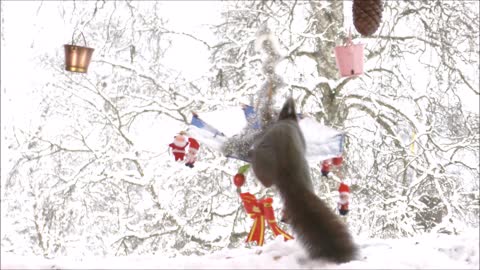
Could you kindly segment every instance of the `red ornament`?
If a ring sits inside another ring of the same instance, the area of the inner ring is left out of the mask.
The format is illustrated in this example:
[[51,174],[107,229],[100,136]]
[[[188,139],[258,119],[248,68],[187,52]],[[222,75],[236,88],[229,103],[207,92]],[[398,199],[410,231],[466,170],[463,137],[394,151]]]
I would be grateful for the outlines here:
[[234,176],[233,183],[234,181],[234,183],[237,187],[241,187],[245,182],[245,178],[244,174],[238,173]]
[[343,161],[343,157],[341,156],[337,157],[334,157],[332,160],[332,164],[336,166],[340,166],[341,165]]

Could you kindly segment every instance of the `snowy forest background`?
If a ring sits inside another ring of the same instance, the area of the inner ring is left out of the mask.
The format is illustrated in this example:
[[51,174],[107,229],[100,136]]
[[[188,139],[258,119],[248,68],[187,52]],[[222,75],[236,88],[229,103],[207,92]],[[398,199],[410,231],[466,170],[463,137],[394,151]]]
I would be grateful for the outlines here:
[[[381,27],[372,37],[364,38],[354,32],[354,43],[365,43],[365,74],[356,78],[339,78],[332,49],[341,43],[352,25],[350,1],[282,1],[168,2],[114,1],[19,2],[1,1],[2,80],[1,251],[24,255],[62,256],[151,254],[160,253],[170,256],[210,253],[219,249],[243,246],[251,224],[232,183],[232,177],[243,163],[202,147],[194,170],[176,163],[166,150],[174,135],[188,126],[192,111],[203,113],[252,102],[265,78],[262,72],[262,56],[255,41],[258,28],[267,23],[277,40],[282,58],[276,70],[286,84],[276,95],[275,102],[280,105],[286,96],[293,95],[299,109],[326,125],[347,132],[342,174],[351,185],[352,200],[348,223],[353,235],[384,238],[397,238],[431,232],[457,234],[466,228],[479,226],[479,28],[479,7],[476,1],[385,1]],[[63,44],[69,43],[76,28],[84,33],[89,47],[95,48],[88,75],[65,72]],[[337,197],[338,182],[320,177],[320,164],[310,164],[317,194],[334,208]],[[244,189],[259,196],[276,193],[262,187],[250,172]],[[282,205],[276,196],[273,203],[278,215]]]

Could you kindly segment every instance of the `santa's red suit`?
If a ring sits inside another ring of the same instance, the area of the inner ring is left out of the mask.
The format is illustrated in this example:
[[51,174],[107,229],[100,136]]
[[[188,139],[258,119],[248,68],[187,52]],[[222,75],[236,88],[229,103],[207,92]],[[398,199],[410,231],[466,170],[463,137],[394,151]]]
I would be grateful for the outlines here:
[[344,215],[348,213],[349,209],[349,207],[348,209],[349,204],[348,200],[344,200],[343,202],[341,201],[338,202],[338,209],[340,213],[340,214]]
[[184,135],[180,134],[175,136],[174,137],[174,142],[170,144],[169,145],[170,148],[172,148],[172,152],[175,158],[175,161],[181,160],[182,161],[184,160],[185,154],[186,153],[185,148],[187,147],[188,143]]
[[188,138],[189,147],[185,165],[191,168],[192,168],[194,167],[193,163],[194,164],[196,160],[196,156],[199,148],[199,143],[193,138]]

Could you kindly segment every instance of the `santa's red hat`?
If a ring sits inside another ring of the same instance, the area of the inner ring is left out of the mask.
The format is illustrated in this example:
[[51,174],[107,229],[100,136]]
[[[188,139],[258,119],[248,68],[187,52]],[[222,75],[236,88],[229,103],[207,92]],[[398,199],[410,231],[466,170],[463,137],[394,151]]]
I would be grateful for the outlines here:
[[198,151],[200,145],[199,145],[198,141],[193,138],[189,137],[188,139],[189,145],[189,149],[190,149]]
[[350,191],[349,186],[342,182],[340,185],[338,190],[340,194],[345,194],[349,195]]

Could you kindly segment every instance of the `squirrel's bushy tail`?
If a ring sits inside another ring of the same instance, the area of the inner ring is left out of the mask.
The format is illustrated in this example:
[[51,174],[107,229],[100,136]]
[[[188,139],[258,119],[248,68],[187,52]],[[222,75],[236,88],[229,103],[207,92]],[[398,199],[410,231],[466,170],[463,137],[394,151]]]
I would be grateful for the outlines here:
[[298,119],[293,98],[288,98],[278,116],[278,121],[272,124],[255,142],[253,150],[248,152],[251,158],[253,171],[262,184],[267,187],[274,185],[278,188],[284,202],[287,219],[291,224],[296,235],[307,251],[311,258],[323,258],[336,262],[346,262],[355,258],[357,250],[345,225],[323,201],[314,194],[308,163],[305,157],[306,149],[306,142],[301,129],[298,123]]
[[[326,204],[311,191],[300,185],[290,185],[284,188],[280,187],[280,191],[288,216],[288,220],[296,234],[296,236],[306,249],[311,258],[315,259],[320,258],[324,258],[339,263],[347,262],[355,259],[357,252],[357,248],[352,239],[346,226],[333,212]],[[278,183],[288,183],[292,181],[291,179],[285,179],[282,181]],[[283,176],[288,178],[288,173]]]

